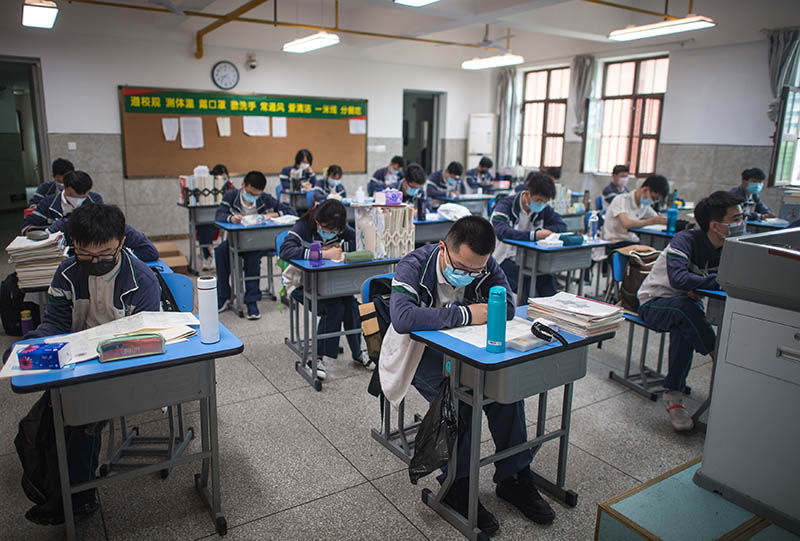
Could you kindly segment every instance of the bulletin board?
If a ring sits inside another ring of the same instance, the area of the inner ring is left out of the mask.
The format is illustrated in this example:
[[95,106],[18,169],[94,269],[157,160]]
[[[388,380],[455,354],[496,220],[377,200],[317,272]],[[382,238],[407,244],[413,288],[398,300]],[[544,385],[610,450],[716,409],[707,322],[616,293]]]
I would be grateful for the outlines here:
[[[195,166],[224,163],[232,173],[242,174],[256,169],[267,174],[278,174],[282,168],[293,163],[296,152],[304,147],[313,153],[313,169],[319,173],[330,164],[339,164],[345,173],[366,173],[367,141],[366,129],[367,100],[211,92],[120,86],[119,91],[124,168],[125,178],[148,177],[172,177],[191,173]],[[199,118],[202,125],[203,148],[183,148],[180,130],[174,140],[167,140],[161,119],[176,119],[179,123],[182,118]],[[254,136],[245,134],[244,125],[254,121],[262,121],[268,125],[270,135]],[[230,118],[230,136],[222,136],[217,118]],[[278,137],[274,127],[283,124],[285,118],[285,137]],[[262,118],[245,120],[246,116]]]

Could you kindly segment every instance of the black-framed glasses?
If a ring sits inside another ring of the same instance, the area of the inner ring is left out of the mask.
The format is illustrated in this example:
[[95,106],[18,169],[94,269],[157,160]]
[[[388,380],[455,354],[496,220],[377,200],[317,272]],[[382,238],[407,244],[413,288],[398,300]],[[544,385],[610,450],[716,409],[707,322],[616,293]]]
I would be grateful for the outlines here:
[[75,256],[78,261],[91,261],[96,260],[99,262],[106,262],[115,260],[117,255],[120,250],[122,246],[122,241],[111,254],[96,254],[84,253],[80,252],[77,248],[74,248],[74,252]]
[[472,278],[476,278],[481,276],[486,273],[485,267],[479,271],[475,272],[463,269],[456,267],[450,254],[449,253],[449,249],[446,243],[444,243],[446,255],[450,262],[450,263],[454,270],[455,274],[457,274],[471,277]]

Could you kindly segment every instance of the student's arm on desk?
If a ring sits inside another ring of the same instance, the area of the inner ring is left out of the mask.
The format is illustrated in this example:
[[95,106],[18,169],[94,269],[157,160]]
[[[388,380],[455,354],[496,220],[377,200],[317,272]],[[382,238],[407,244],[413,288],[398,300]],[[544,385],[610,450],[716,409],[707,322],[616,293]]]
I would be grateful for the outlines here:
[[281,246],[279,257],[283,260],[287,262],[292,259],[308,259],[308,250],[305,246],[306,243],[303,238],[301,227],[306,228],[305,224],[301,221],[296,223],[293,229],[289,232]]
[[[472,321],[472,315],[469,309],[464,306],[453,305],[439,308],[426,308],[418,305],[418,293],[411,285],[399,281],[395,278],[392,282],[392,292],[390,300],[390,312],[392,324],[397,333],[404,334],[414,331],[431,330],[437,330],[469,325]],[[398,264],[398,272],[403,263]]]
[[69,333],[71,332],[73,311],[72,289],[61,273],[65,264],[62,264],[56,272],[48,292],[48,303],[45,308],[41,323],[36,328],[25,335],[23,339],[37,338]]
[[287,203],[283,203],[279,202],[273,197],[267,193],[268,208],[268,212],[276,212],[280,216],[290,215],[297,216],[296,210]]
[[514,197],[509,196],[502,199],[498,202],[491,217],[491,222],[498,240],[518,240],[527,241],[531,240],[531,231],[525,230],[517,230],[509,223]]
[[547,206],[543,212],[543,229],[549,230],[550,232],[557,233],[567,232],[567,226],[560,214],[551,207]]
[[443,189],[431,182],[429,182],[426,188],[426,194],[429,199],[441,199],[449,197],[449,192],[445,189]]
[[232,203],[237,195],[237,190],[231,190],[226,192],[215,214],[215,221],[231,223],[232,211]]
[[692,244],[687,241],[687,237],[683,236],[674,238],[672,243],[666,248],[667,252],[667,272],[670,284],[673,288],[685,291],[691,291],[699,289],[719,290],[720,287],[716,279],[717,274],[712,274],[707,276],[703,276],[690,271],[689,264],[693,248]]
[[42,228],[47,226],[47,209],[52,200],[52,196],[44,199],[40,200],[33,212],[29,213],[24,219],[22,230],[22,234],[25,234],[30,228]]
[[628,230],[645,227],[649,225],[660,224],[666,224],[666,217],[658,215],[638,220],[629,217],[627,213],[622,212],[617,215],[617,217],[623,227]]

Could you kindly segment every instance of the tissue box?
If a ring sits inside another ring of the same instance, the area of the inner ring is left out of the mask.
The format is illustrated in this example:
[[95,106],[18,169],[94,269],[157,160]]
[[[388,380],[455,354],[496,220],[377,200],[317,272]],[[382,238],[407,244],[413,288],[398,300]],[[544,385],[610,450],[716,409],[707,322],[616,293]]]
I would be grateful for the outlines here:
[[399,206],[403,204],[402,197],[402,193],[400,190],[392,189],[388,189],[383,192],[385,197],[385,204],[393,206]]
[[32,370],[61,368],[67,364],[71,359],[71,352],[68,343],[55,343],[49,344],[44,343],[30,345],[18,352],[19,365],[21,370]]

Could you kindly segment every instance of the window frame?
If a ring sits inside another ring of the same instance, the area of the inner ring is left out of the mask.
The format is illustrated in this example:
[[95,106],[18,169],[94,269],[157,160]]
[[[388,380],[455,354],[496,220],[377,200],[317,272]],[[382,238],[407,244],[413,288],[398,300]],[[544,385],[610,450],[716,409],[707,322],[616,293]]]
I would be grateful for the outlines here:
[[[572,76],[570,66],[557,66],[553,67],[534,69],[523,72],[523,82],[521,112],[521,124],[517,164],[527,168],[541,169],[545,167],[562,167],[564,159],[565,138],[567,122],[569,111],[568,107],[569,89],[566,98],[550,99],[550,84],[552,72],[565,69],[570,71],[569,76]],[[523,154],[525,135],[525,112],[527,105],[533,103],[544,103],[542,118],[542,138],[539,165],[523,165]],[[527,93],[528,75],[532,73],[539,73],[546,72],[547,74],[545,99],[529,100],[525,99]],[[565,106],[564,127],[562,133],[552,133],[547,131],[549,108],[551,103],[561,103]],[[561,163],[557,165],[544,166],[545,151],[548,137],[558,137],[562,139]]]

